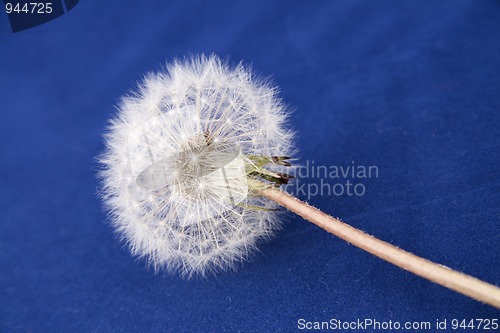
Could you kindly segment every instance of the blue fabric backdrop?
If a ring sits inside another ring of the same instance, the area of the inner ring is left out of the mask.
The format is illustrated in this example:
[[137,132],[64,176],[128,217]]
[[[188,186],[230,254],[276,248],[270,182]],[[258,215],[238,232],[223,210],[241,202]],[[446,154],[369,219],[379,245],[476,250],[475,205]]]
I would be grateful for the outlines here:
[[[381,321],[447,321],[451,333],[451,319],[498,318],[499,311],[389,265],[291,214],[284,215],[284,228],[234,273],[223,273],[207,279],[185,280],[146,269],[144,262],[133,259],[114,236],[97,195],[96,157],[103,149],[102,134],[120,96],[134,87],[145,72],[160,69],[167,60],[199,53],[215,53],[236,63],[242,60],[263,76],[271,76],[293,111],[292,126],[297,132],[301,163],[312,162],[318,165],[376,165],[379,169],[379,176],[360,180],[367,192],[362,196],[314,195],[309,202],[355,226],[414,253],[499,285],[500,151],[500,1],[262,1],[83,1],[67,14],[48,23],[13,35],[5,13],[0,15],[0,332],[297,332],[299,319],[325,321],[335,318],[345,321],[369,318]],[[300,183],[320,184],[319,178],[305,178]],[[328,179],[331,184],[343,179]]]

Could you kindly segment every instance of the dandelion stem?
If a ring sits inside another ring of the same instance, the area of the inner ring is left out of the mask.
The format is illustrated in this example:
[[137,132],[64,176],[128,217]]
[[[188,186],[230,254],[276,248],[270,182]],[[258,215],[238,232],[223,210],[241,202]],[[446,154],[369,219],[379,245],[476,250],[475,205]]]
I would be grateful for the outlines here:
[[262,195],[295,213],[318,226],[344,240],[380,258],[417,275],[467,296],[500,309],[500,288],[468,275],[453,270],[447,267],[417,256],[376,238],[337,219],[280,190],[273,187],[269,187],[260,191]]

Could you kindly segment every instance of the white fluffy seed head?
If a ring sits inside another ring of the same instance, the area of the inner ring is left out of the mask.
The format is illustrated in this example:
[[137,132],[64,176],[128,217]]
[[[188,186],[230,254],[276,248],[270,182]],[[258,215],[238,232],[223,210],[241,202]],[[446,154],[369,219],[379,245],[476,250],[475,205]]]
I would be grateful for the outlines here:
[[104,201],[109,210],[113,225],[120,236],[126,241],[134,255],[146,258],[154,268],[180,272],[183,276],[202,275],[221,269],[233,268],[236,262],[246,257],[260,239],[270,236],[280,225],[275,211],[258,208],[276,209],[274,203],[249,193],[246,170],[250,156],[286,156],[292,153],[292,133],[286,129],[286,110],[277,95],[277,89],[262,81],[255,79],[249,69],[241,65],[230,67],[215,56],[202,56],[169,64],[166,71],[147,75],[136,92],[122,99],[116,117],[112,119],[105,138],[106,150],[101,157]]

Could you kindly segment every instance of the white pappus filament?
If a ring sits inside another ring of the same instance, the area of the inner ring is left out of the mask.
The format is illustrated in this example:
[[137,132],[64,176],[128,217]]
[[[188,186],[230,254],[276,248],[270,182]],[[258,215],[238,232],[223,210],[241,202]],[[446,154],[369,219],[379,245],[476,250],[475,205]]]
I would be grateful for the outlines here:
[[251,194],[247,181],[248,166],[253,163],[251,156],[289,156],[292,152],[292,134],[286,127],[287,114],[275,88],[254,78],[250,70],[242,65],[231,67],[215,56],[200,56],[167,65],[166,70],[147,75],[136,92],[123,98],[105,136],[106,148],[100,159],[102,166],[103,197],[114,227],[136,256],[143,257],[156,269],[179,271],[182,275],[205,274],[221,269],[233,268],[235,263],[247,257],[259,239],[270,236],[279,226],[273,202]]

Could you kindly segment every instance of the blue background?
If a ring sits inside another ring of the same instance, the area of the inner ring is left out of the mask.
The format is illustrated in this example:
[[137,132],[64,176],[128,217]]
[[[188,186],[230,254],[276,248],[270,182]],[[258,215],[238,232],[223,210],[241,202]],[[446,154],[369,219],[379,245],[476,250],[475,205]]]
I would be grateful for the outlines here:
[[[263,76],[270,76],[293,111],[292,119],[302,164],[308,159],[322,165],[378,165],[380,177],[362,181],[366,188],[365,196],[314,196],[310,201],[319,208],[404,249],[499,285],[500,149],[500,1],[325,1],[321,2],[183,1],[81,1],[72,11],[51,22],[13,35],[5,14],[0,15],[0,332],[296,332],[298,318],[315,321],[337,318],[345,321],[368,318],[384,321],[426,321],[499,317],[498,310],[426,281],[367,254],[291,214],[284,215],[284,229],[235,273],[223,273],[207,279],[186,280],[145,269],[145,264],[132,258],[114,236],[96,193],[98,189],[96,156],[103,150],[102,134],[120,96],[134,87],[145,72],[158,69],[176,57],[213,52],[236,63],[242,60]],[[319,179],[302,179],[306,183],[318,183]]]

